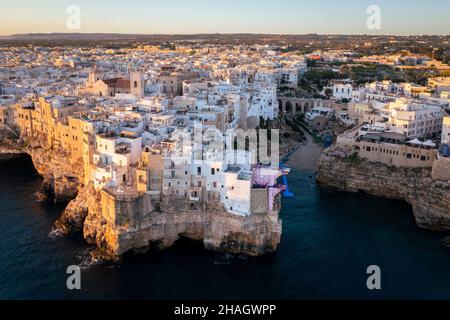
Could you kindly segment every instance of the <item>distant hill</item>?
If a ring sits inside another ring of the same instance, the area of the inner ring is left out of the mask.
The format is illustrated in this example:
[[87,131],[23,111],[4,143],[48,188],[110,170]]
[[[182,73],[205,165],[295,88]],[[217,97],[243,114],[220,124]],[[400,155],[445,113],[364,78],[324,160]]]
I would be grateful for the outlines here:
[[[30,33],[28,34],[17,34],[6,36],[0,36],[0,39],[11,40],[122,40],[145,39],[162,40],[160,39],[171,40],[196,40],[219,39],[299,39],[315,39],[319,38],[328,39],[340,39],[381,38],[385,37],[394,38],[409,38],[406,36],[375,35],[351,35],[299,34],[259,34],[247,33],[225,34],[131,34],[109,33]],[[410,38],[450,37],[450,36],[411,36]]]
[[[408,36],[372,35],[336,35],[304,34],[300,35],[288,34],[283,35],[275,34],[252,34],[248,33],[226,34],[136,34],[104,33],[31,33],[29,34],[18,34],[0,37],[0,46],[23,46],[30,45],[54,47],[64,46],[89,47],[98,45],[108,48],[121,48],[145,44],[161,45],[170,42],[185,43],[204,43],[224,45],[239,45],[266,44],[277,45],[287,51],[312,52],[313,50],[356,49],[363,54],[379,54],[387,52],[395,52],[402,49],[406,49],[426,53],[432,48],[438,47],[450,50],[450,36]],[[385,50],[388,45],[389,50]]]
[[144,35],[124,34],[104,33],[31,33],[29,34],[16,34],[0,38],[12,40],[40,40],[38,39],[47,40],[92,40],[115,39],[127,39],[140,38],[147,37]]

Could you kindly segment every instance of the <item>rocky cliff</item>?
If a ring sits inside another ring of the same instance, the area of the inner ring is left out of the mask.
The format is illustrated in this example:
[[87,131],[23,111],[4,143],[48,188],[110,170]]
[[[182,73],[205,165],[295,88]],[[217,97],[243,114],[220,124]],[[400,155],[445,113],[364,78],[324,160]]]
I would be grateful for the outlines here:
[[[143,252],[152,248],[164,249],[170,247],[181,237],[187,238],[203,242],[206,249],[258,256],[275,251],[281,239],[281,222],[278,218],[278,212],[262,215],[255,215],[248,217],[242,217],[229,214],[219,203],[209,202],[196,205],[187,201],[181,201],[177,199],[166,198],[156,208],[146,194],[129,199],[117,199],[105,193],[98,194],[94,197],[90,197],[88,204],[88,215],[84,224],[84,236],[89,243],[95,244],[99,249],[94,253],[104,259],[115,260],[128,251]],[[100,208],[101,202],[108,208]]]
[[[84,190],[81,184],[83,171],[82,164],[76,161],[71,161],[69,155],[61,149],[53,149],[45,148],[45,142],[43,138],[38,137],[32,140],[21,140],[5,138],[0,142],[0,160],[11,160],[17,157],[26,155],[30,156],[36,170],[43,178],[42,186],[38,193],[38,199],[58,203],[70,203],[56,224],[55,234],[68,234],[72,232],[82,230],[83,225],[82,221],[83,217],[80,213],[84,212],[82,204],[78,206],[76,201],[79,190]],[[75,202],[71,202],[74,198]]]
[[56,202],[68,202],[76,197],[82,176],[82,169],[81,164],[74,163],[69,160],[71,158],[62,150],[53,150],[44,148],[36,143],[30,144],[22,142],[16,142],[12,143],[1,143],[0,150],[1,158],[5,160],[24,155],[29,155],[32,159],[34,166],[43,179],[43,183],[41,192],[50,200]]
[[422,168],[418,169],[390,167],[384,164],[366,161],[337,149],[333,147],[322,155],[317,176],[317,180],[320,186],[331,191],[360,192],[379,197],[401,200],[405,201],[412,205],[414,215],[417,223],[420,227],[437,231],[450,231],[450,168],[448,159],[437,160],[433,168]]
[[69,202],[67,206],[51,232],[51,236],[64,236],[75,232],[82,231],[87,242],[98,247],[93,253],[93,257],[110,260],[117,260],[128,251],[141,252],[155,247],[162,249],[170,247],[181,237],[202,241],[206,249],[219,250],[256,256],[275,251],[281,239],[281,221],[278,216],[278,212],[242,217],[228,214],[223,207],[213,201],[204,203],[200,205],[175,199],[165,198],[162,203],[154,204],[146,194],[126,199],[116,199],[103,192],[95,191],[91,185],[82,185],[82,163],[70,161],[70,156],[63,151],[45,148],[45,140],[37,138],[30,141],[3,139],[0,144],[0,159],[8,160],[27,153],[31,157],[36,169],[43,178],[42,191],[42,198],[54,202]]

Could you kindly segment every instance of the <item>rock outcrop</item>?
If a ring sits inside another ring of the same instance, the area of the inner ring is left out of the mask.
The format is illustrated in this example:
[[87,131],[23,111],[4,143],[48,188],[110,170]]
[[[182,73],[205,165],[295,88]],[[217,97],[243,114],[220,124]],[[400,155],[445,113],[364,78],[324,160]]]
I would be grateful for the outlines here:
[[[97,245],[98,249],[95,254],[103,259],[114,260],[118,259],[125,253],[130,251],[143,252],[152,248],[164,249],[170,247],[181,237],[202,241],[206,249],[258,256],[275,251],[281,239],[281,222],[278,218],[278,212],[264,215],[255,215],[244,217],[229,214],[219,203],[211,202],[195,205],[191,202],[167,198],[156,208],[146,194],[126,199],[117,199],[104,193],[90,198],[88,216],[84,224],[84,236],[89,243]],[[100,208],[100,203],[107,204],[107,208]]]
[[51,150],[42,148],[28,147],[24,151],[31,156],[34,165],[36,169],[43,178],[42,192],[47,196],[49,200],[62,203],[70,201],[76,197],[82,176],[82,169],[81,165],[72,163],[69,159],[68,155],[61,150]]
[[81,163],[75,163],[71,161],[69,155],[65,153],[62,149],[49,149],[41,146],[44,144],[37,139],[31,142],[8,140],[3,140],[0,146],[1,159],[7,160],[12,159],[18,156],[26,155],[30,156],[37,172],[42,176],[43,180],[41,191],[49,200],[62,203],[70,201],[76,197],[82,176],[83,170]]
[[32,141],[12,140],[3,139],[0,145],[0,159],[10,159],[25,154],[30,155],[38,173],[44,178],[41,190],[42,198],[54,202],[69,202],[67,206],[51,232],[50,236],[65,236],[82,230],[87,242],[98,247],[92,254],[94,259],[117,260],[126,252],[143,252],[152,248],[166,249],[182,237],[202,241],[206,249],[258,256],[275,251],[281,239],[281,222],[278,211],[244,217],[230,214],[216,201],[207,201],[200,204],[168,198],[164,198],[161,203],[154,203],[146,193],[123,199],[110,196],[105,192],[96,191],[91,185],[83,185],[83,168],[81,163],[71,161],[70,156],[60,149],[46,149],[44,140],[37,138]]
[[89,197],[89,188],[82,186],[80,186],[75,199],[69,202],[67,206],[64,211],[60,217],[55,223],[55,227],[52,231],[53,234],[57,236],[69,235],[73,233],[78,232],[83,230],[84,223],[88,213],[87,200]]
[[412,205],[413,211],[417,224],[423,228],[436,231],[450,231],[450,181],[448,177],[449,159],[443,159],[437,160],[432,168],[406,168],[390,167],[380,163],[366,161],[337,150],[337,148],[333,148],[324,153],[321,158],[317,178],[319,185],[324,188],[332,191],[353,192],[360,192],[374,196],[405,201]]
[[87,195],[77,197],[79,189],[83,190],[82,181],[83,170],[81,162],[71,161],[69,155],[65,153],[62,149],[53,149],[45,148],[45,141],[38,137],[30,141],[11,139],[3,139],[0,145],[0,160],[9,160],[26,155],[30,156],[36,170],[41,175],[43,180],[41,189],[38,193],[38,199],[42,201],[48,201],[58,203],[70,203],[60,218],[56,223],[56,229],[52,231],[55,234],[69,234],[73,232],[82,230],[84,218],[87,216],[87,206],[80,200]]

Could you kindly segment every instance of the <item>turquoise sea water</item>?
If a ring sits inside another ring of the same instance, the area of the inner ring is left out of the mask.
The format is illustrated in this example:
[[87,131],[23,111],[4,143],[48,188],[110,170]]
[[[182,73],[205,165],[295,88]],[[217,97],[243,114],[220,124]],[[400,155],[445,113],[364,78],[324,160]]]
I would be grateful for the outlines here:
[[[80,235],[58,240],[49,239],[48,235],[53,223],[63,208],[37,203],[32,194],[39,189],[41,182],[28,159],[0,164],[0,299],[201,299],[408,299],[450,299],[450,252],[440,244],[440,235],[421,230],[415,226],[410,206],[401,202],[381,200],[359,195],[326,193],[317,187],[312,172],[293,171],[289,178],[290,187],[296,194],[296,198],[283,200],[283,240],[277,252],[257,259],[205,251],[200,244],[181,240],[175,247],[165,251],[130,257],[120,266],[95,266],[82,272],[82,290],[74,292],[66,289],[66,266],[82,263],[88,248]],[[382,290],[375,292],[366,289],[366,268],[370,265],[380,265],[382,273]]]

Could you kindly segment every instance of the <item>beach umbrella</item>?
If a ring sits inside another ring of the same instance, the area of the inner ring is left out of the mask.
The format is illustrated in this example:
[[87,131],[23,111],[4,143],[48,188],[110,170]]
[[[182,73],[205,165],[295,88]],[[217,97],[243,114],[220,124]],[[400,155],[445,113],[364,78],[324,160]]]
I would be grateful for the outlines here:
[[422,145],[423,143],[417,138],[414,139],[408,142],[409,144],[418,145]]
[[436,147],[436,143],[432,142],[434,141],[429,140],[424,143],[422,144],[425,146],[433,148]]

